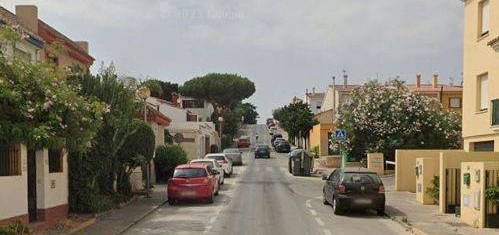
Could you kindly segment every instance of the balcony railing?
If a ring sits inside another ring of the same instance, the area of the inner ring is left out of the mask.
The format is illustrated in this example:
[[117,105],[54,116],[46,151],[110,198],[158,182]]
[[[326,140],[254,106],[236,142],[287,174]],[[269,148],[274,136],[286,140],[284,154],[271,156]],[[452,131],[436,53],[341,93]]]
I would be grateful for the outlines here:
[[494,99],[496,100],[492,100],[492,111],[491,124],[494,129],[497,128],[499,128],[499,99]]

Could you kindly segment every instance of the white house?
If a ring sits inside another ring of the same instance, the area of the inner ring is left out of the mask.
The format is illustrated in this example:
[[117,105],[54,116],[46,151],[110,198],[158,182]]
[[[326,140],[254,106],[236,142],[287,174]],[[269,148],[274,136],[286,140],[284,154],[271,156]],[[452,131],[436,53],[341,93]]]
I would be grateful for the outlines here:
[[189,97],[181,96],[180,96],[178,100],[178,105],[179,103],[180,107],[188,111],[193,115],[194,115],[195,120],[200,121],[208,122],[212,121],[211,119],[214,112],[214,106],[210,103],[206,101]]
[[[219,150],[220,148],[220,139],[218,134],[216,131],[214,123],[207,121],[198,121],[208,116],[209,111],[202,111],[201,108],[183,109],[179,103],[167,101],[158,98],[152,97],[147,100],[150,104],[159,105],[159,111],[171,118],[171,122],[167,129],[170,135],[174,136],[175,143],[179,144],[187,153],[188,159],[195,159],[203,156],[207,153],[211,152],[211,146],[215,144]],[[198,114],[193,114],[191,110],[198,111]]]

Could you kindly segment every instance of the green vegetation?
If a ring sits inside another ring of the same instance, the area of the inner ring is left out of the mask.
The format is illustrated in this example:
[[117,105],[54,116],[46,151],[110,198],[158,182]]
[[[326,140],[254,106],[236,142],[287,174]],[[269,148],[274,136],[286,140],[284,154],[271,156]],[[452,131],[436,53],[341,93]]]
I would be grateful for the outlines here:
[[179,88],[178,84],[163,81],[155,79],[151,79],[144,82],[142,85],[147,87],[149,88],[151,92],[151,96],[159,98],[164,100],[171,101],[172,95],[172,93],[177,93],[179,92]]
[[447,111],[443,109],[439,100],[411,92],[403,82],[398,80],[394,80],[383,84],[376,81],[371,81],[352,92],[350,101],[346,103],[340,108],[337,122],[338,128],[347,131],[347,141],[332,141],[332,145],[335,150],[341,149],[348,152],[352,156],[361,156],[367,152],[382,152],[387,160],[394,160],[395,149],[453,149],[460,148],[461,138],[461,119],[459,114]]
[[440,181],[439,176],[434,176],[433,180],[432,181],[433,186],[427,188],[427,195],[431,197],[437,205],[439,202],[439,197]]
[[0,235],[29,235],[30,233],[29,228],[24,224],[20,222],[14,222],[5,227],[0,227]]
[[296,137],[302,137],[306,138],[308,136],[308,132],[319,122],[313,119],[314,116],[310,109],[308,105],[302,102],[297,103],[293,103],[280,108],[274,110],[273,115],[274,119],[279,120],[279,125],[288,133],[288,137],[291,141]]
[[185,151],[178,145],[168,147],[164,146],[156,148],[156,156],[154,159],[157,171],[157,176],[159,181],[165,181],[171,177],[176,166],[187,163],[188,161],[187,155]]
[[494,186],[487,188],[485,194],[486,199],[489,200],[496,205],[499,206],[499,186]]

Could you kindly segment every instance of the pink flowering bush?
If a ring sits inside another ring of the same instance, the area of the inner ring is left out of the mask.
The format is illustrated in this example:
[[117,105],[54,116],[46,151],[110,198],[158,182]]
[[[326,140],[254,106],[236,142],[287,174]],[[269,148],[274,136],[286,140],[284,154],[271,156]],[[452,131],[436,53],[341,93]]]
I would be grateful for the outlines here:
[[338,128],[346,130],[348,139],[344,141],[331,141],[330,145],[332,149],[351,153],[353,157],[358,158],[368,152],[382,152],[389,159],[393,159],[395,149],[452,149],[461,147],[461,118],[458,113],[444,111],[438,99],[410,92],[403,82],[398,80],[393,80],[383,85],[375,81],[370,82],[352,92],[351,99],[340,108],[337,122]]

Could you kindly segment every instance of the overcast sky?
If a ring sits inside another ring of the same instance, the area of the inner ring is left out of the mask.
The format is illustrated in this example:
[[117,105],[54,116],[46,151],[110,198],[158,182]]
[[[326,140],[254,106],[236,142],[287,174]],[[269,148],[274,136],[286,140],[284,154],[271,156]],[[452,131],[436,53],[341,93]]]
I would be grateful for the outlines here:
[[74,40],[86,40],[90,42],[90,54],[97,59],[92,70],[97,71],[100,63],[114,62],[120,74],[142,78],[149,76],[168,81],[182,83],[190,78],[212,72],[237,73],[247,77],[255,82],[257,91],[250,101],[256,104],[263,119],[271,115],[271,110],[289,102],[293,96],[303,97],[306,88],[324,90],[331,81],[333,75],[339,76],[343,69],[349,73],[350,83],[360,84],[370,78],[385,80],[398,75],[413,84],[416,73],[422,73],[425,81],[429,82],[431,73],[438,72],[446,84],[452,76],[459,82],[462,70],[462,48],[463,4],[456,0],[135,0],[46,0],[32,1],[2,0],[0,4],[13,12],[16,4],[38,4],[40,18]]

